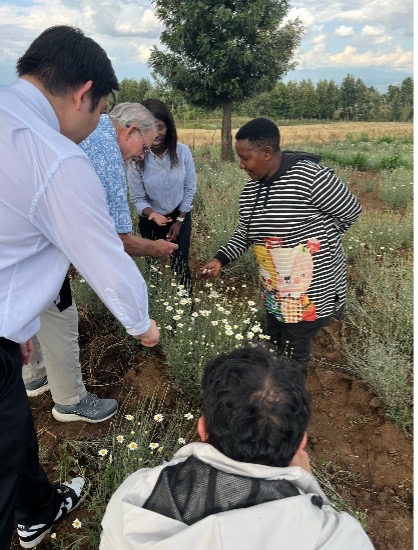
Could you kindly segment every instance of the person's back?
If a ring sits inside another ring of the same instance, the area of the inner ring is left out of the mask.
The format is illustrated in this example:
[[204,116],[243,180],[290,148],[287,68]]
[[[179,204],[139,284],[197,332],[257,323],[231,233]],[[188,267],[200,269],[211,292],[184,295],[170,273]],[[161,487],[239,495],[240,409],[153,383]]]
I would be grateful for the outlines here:
[[305,452],[306,428],[310,413],[309,399],[300,371],[290,359],[276,357],[264,348],[249,347],[222,354],[207,365],[202,379],[204,416],[198,420],[198,432],[203,442],[189,444],[178,451],[170,462],[155,468],[139,470],[127,478],[111,499],[102,523],[101,550],[145,549],[151,546],[157,550],[178,550],[188,547],[203,550],[246,550],[282,548],[335,550],[372,549],[372,545],[358,522],[348,514],[335,511],[310,472],[309,461]]

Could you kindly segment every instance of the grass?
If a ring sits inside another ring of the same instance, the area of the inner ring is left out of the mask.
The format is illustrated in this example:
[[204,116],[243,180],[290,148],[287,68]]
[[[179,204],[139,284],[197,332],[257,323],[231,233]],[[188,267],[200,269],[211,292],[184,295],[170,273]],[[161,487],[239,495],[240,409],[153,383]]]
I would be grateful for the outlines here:
[[[177,400],[168,408],[165,393],[159,397],[155,394],[147,400],[135,401],[132,395],[125,399],[115,420],[111,422],[108,433],[97,439],[67,441],[61,450],[62,465],[70,464],[70,469],[79,471],[89,479],[91,486],[94,490],[90,491],[87,503],[87,514],[79,515],[82,524],[80,530],[74,529],[51,541],[53,548],[82,548],[95,549],[99,548],[100,530],[100,523],[110,498],[126,477],[140,468],[158,466],[165,460],[169,460],[179,448],[193,440],[195,436],[197,412],[191,409],[185,400]],[[62,475],[66,477],[66,470]]]

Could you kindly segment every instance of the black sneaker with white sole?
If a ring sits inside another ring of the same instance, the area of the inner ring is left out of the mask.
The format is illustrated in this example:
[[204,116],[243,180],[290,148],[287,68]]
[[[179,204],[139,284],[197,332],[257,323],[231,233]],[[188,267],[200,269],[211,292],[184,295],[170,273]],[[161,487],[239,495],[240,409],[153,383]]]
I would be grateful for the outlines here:
[[18,524],[17,529],[21,547],[26,548],[33,548],[39,544],[51,530],[54,524],[58,522],[70,512],[74,510],[82,503],[86,496],[87,492],[86,482],[84,478],[80,477],[76,477],[69,483],[65,482],[56,489],[61,494],[62,500],[61,505],[53,522],[48,524],[44,524],[26,525]]

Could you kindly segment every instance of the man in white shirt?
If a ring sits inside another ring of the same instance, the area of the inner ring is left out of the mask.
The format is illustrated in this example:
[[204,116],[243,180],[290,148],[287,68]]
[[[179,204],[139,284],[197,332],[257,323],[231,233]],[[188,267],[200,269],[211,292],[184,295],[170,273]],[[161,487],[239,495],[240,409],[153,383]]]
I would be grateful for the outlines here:
[[[0,119],[2,130],[0,137],[0,182],[0,382],[0,540],[0,548],[9,549],[15,512],[21,546],[28,548],[36,546],[52,528],[53,523],[77,506],[83,498],[84,479],[77,478],[59,490],[50,484],[39,462],[37,442],[29,405],[21,374],[21,364],[30,361],[32,347],[30,339],[40,328],[39,315],[56,299],[70,263],[74,265],[131,336],[150,348],[159,342],[159,331],[154,321],[149,318],[146,285],[134,262],[125,252],[108,211],[103,188],[89,160],[77,145],[95,129],[101,112],[106,108],[108,95],[119,87],[111,63],[103,49],[79,30],[63,25],[45,30],[35,41],[17,63],[18,81],[0,90]],[[141,139],[139,132],[134,132],[130,139]]]
[[285,356],[277,356],[261,346],[240,348],[216,357],[205,367],[202,380],[203,416],[198,419],[198,432],[202,442],[189,444],[179,450],[171,461],[156,467],[140,469],[125,480],[112,496],[102,521],[103,530],[99,550],[182,550],[186,548],[202,550],[271,550],[280,548],[290,550],[372,550],[373,546],[358,521],[346,513],[335,511],[311,473],[308,456],[304,449],[307,441],[306,431],[310,415],[310,398],[304,386],[304,377],[298,364]]

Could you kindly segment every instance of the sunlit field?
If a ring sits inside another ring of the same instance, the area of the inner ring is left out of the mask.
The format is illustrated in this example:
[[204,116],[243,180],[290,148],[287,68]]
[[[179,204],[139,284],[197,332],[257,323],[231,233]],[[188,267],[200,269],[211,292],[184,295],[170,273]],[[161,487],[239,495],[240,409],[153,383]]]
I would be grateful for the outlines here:
[[[321,124],[291,125],[287,126],[279,123],[283,149],[293,145],[322,144],[327,144],[341,141],[365,139],[374,141],[388,136],[392,139],[398,140],[411,139],[413,134],[413,124],[409,122],[333,122]],[[220,120],[206,123],[205,128],[214,127],[210,129],[179,129],[179,140],[193,148],[197,148],[207,145],[219,145],[221,139]],[[240,119],[239,124],[243,124],[249,119]],[[232,131],[233,137],[238,129],[238,126]]]

